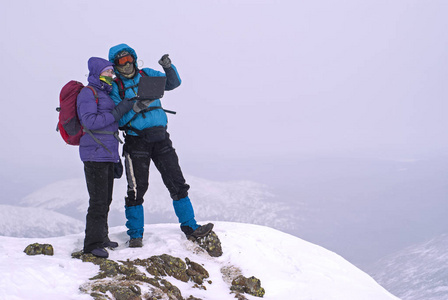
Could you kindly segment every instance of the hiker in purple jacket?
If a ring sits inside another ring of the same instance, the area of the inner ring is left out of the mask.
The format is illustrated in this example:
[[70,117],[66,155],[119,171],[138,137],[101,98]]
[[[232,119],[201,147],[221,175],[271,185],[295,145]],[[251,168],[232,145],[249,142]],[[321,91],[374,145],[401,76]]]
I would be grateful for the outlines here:
[[114,74],[113,63],[101,58],[93,57],[88,60],[89,73],[88,80],[90,88],[83,88],[77,98],[77,113],[85,133],[81,138],[79,148],[81,160],[83,161],[87,187],[90,199],[87,213],[84,246],[83,251],[99,257],[108,258],[106,247],[113,248],[118,247],[118,243],[110,241],[108,234],[108,228],[107,219],[112,197],[114,174],[114,163],[119,163],[118,145],[119,141],[118,132],[118,120],[126,113],[132,109],[137,112],[147,108],[150,103],[143,101],[134,102],[122,100],[122,104],[115,106],[113,100],[109,97],[109,93],[112,89],[112,83]]

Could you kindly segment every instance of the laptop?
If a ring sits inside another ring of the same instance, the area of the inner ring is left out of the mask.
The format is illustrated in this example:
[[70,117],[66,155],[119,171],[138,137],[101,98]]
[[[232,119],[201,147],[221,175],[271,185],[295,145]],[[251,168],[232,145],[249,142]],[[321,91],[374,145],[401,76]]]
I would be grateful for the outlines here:
[[144,76],[140,78],[138,86],[137,100],[154,100],[162,98],[164,94],[166,81],[166,76],[160,77],[156,77]]

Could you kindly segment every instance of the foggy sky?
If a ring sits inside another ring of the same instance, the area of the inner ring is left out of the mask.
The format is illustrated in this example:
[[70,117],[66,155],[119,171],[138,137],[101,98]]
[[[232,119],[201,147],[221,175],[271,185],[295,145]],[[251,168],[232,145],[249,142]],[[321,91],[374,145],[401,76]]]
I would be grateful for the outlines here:
[[448,64],[447,53],[448,3],[444,1],[355,1],[236,1],[132,1],[125,4],[121,1],[18,1],[3,2],[0,18],[1,81],[2,85],[0,118],[1,132],[1,188],[6,191],[2,203],[14,203],[16,197],[57,179],[83,176],[77,147],[66,146],[55,130],[59,92],[62,86],[73,79],[86,83],[87,61],[92,55],[107,58],[109,47],[125,42],[135,49],[143,66],[162,70],[157,61],[165,52],[169,54],[183,81],[179,88],[166,94],[162,102],[165,108],[179,112],[174,116],[169,115],[169,131],[186,171],[199,176],[240,179],[250,173],[261,177],[256,168],[249,173],[244,164],[245,160],[273,166],[276,174],[266,173],[269,178],[276,176],[294,184],[294,171],[282,172],[282,165],[290,166],[307,158],[334,156],[359,157],[398,160],[418,160],[441,156],[447,157],[447,94]]
[[[36,154],[42,160],[65,160],[72,156],[53,131],[57,117],[55,111],[61,86],[72,78],[86,83],[87,61],[90,56],[107,57],[109,47],[124,42],[134,48],[146,67],[161,69],[156,61],[165,53],[169,53],[183,80],[181,88],[167,94],[163,102],[166,107],[178,111],[178,116],[170,116],[170,129],[178,145],[186,155],[217,153],[234,156],[296,155],[314,153],[364,152],[373,155],[386,151],[400,158],[447,150],[445,86],[447,75],[446,45],[447,4],[442,1],[345,1],[341,3],[332,1],[235,1],[173,1],[169,4],[159,1],[135,1],[135,8],[122,8],[120,1],[42,1],[9,1],[1,13],[2,82],[4,86],[1,125],[15,128],[1,133],[10,146],[4,149],[3,159],[36,162]],[[23,155],[21,149],[40,144],[29,155]],[[37,126],[37,130],[20,130]]]

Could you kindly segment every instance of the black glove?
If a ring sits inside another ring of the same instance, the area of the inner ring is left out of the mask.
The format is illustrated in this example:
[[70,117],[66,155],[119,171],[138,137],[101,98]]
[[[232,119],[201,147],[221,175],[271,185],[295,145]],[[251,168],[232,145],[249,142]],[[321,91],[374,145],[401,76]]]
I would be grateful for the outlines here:
[[112,113],[116,121],[120,120],[123,116],[126,113],[132,109],[135,101],[130,101],[126,98],[123,100],[113,109]]
[[169,58],[169,54],[164,54],[166,55],[163,55],[161,59],[157,62],[165,69],[170,68],[171,66],[171,59]]
[[123,171],[123,166],[120,158],[119,162],[115,163],[114,164],[114,178],[118,179],[122,177]]
[[152,100],[139,100],[138,102],[137,100],[133,106],[133,109],[135,113],[138,113],[145,109],[149,107],[149,105],[154,101]]

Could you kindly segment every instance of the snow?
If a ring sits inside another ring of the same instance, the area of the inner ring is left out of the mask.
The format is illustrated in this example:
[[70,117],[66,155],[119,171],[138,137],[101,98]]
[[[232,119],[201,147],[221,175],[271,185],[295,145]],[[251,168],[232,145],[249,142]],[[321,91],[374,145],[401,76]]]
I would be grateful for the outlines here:
[[40,208],[26,207],[20,207],[8,205],[0,205],[0,235],[20,237],[42,237],[59,236],[81,232],[85,226],[84,222],[62,214],[60,213]]
[[[193,284],[181,282],[171,277],[166,278],[180,289],[184,298],[191,295],[203,299],[236,299],[230,292],[228,283],[221,275],[221,268],[232,266],[240,269],[243,275],[247,277],[254,276],[260,279],[266,293],[263,299],[273,300],[285,299],[320,300],[370,300],[397,299],[378,284],[370,277],[338,255],[323,248],[269,227],[230,222],[215,222],[215,232],[221,240],[224,254],[216,259],[195,250],[196,246],[184,237],[177,224],[145,224],[144,248],[130,248],[125,244],[128,239],[124,225],[110,228],[110,238],[121,244],[115,251],[109,250],[110,258],[115,261],[148,257],[165,253],[183,259],[187,257],[191,260],[204,265],[210,274],[211,284],[205,283],[207,290],[193,289]],[[87,283],[98,271],[98,266],[71,258],[71,253],[81,249],[84,237],[83,232],[59,237],[39,238],[21,238],[0,236],[0,299],[14,300],[19,299],[92,299],[79,291],[80,285]],[[35,242],[52,244],[55,251],[54,256],[27,256],[23,251],[26,246]],[[253,296],[245,295],[249,299],[260,299]]]
[[403,299],[410,300],[446,300],[448,289],[448,254],[446,250],[448,247],[448,234],[442,234],[428,241],[405,248],[382,259],[375,264],[370,271],[373,277],[385,287]]

